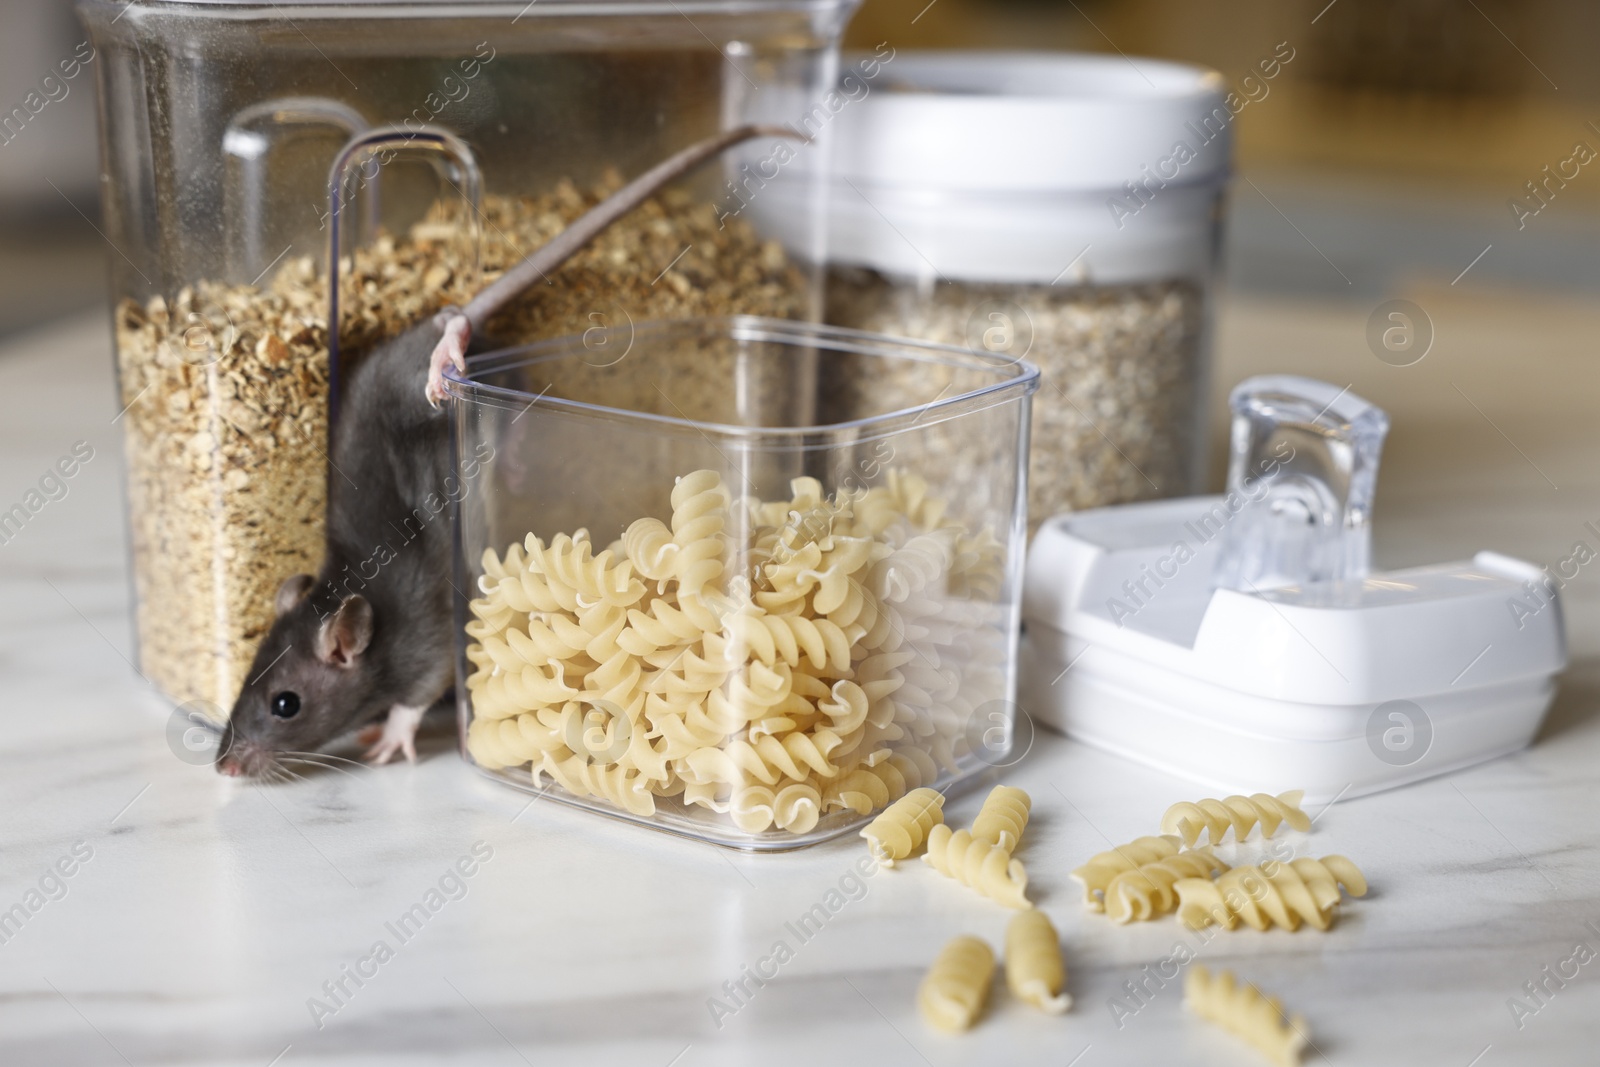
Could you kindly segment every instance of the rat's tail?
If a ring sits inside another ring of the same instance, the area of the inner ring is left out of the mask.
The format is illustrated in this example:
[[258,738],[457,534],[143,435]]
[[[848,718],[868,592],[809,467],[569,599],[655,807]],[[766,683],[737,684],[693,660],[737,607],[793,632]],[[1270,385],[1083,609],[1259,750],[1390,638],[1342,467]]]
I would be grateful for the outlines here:
[[774,136],[809,141],[806,136],[786,126],[744,125],[685,148],[638,177],[588,211],[557,236],[502,275],[467,304],[463,312],[476,334],[493,314],[535,282],[543,280],[602,231],[676,179],[729,148],[758,136]]

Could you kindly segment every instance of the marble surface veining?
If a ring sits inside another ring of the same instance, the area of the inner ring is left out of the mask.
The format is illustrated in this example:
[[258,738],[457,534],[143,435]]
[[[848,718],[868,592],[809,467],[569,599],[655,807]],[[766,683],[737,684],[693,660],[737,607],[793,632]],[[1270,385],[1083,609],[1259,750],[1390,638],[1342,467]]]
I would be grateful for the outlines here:
[[[963,931],[1001,945],[1008,913],[917,863],[859,878],[856,838],[782,856],[746,857],[605,821],[480,779],[454,753],[451,723],[426,726],[420,764],[314,773],[287,786],[242,786],[175,758],[166,740],[167,711],[131,668],[116,414],[104,319],[93,315],[31,336],[0,352],[0,391],[11,401],[0,431],[0,506],[9,507],[73,441],[90,440],[97,458],[0,553],[0,914],[20,902],[30,914],[0,942],[0,1063],[174,1065],[614,1064],[629,1067],[771,1064],[1227,1064],[1258,1061],[1233,1038],[1188,1016],[1161,963],[1179,950],[1239,971],[1309,1019],[1307,1063],[1480,1065],[1592,1063],[1600,1036],[1600,959],[1573,964],[1577,944],[1600,952],[1600,740],[1595,612],[1587,573],[1567,593],[1574,664],[1537,744],[1466,772],[1320,810],[1311,833],[1285,837],[1299,855],[1348,854],[1373,884],[1327,934],[1241,931],[1203,938],[1169,921],[1120,927],[1085,911],[1067,872],[1092,853],[1152,830],[1168,803],[1197,796],[1194,786],[1042,732],[1008,778],[1036,801],[1024,848],[1033,897],[1062,930],[1075,1009],[1061,1018],[1039,1015],[996,988],[988,1018],[963,1038],[937,1037],[915,1014],[914,990],[939,946]],[[1488,547],[1554,563],[1598,516],[1591,410],[1600,372],[1577,354],[1597,324],[1569,310],[1572,344],[1551,344],[1515,367],[1493,361],[1493,345],[1515,333],[1465,298],[1443,293],[1432,304],[1443,348],[1409,375],[1375,362],[1358,344],[1364,309],[1235,306],[1223,320],[1221,387],[1295,345],[1295,369],[1351,384],[1396,415],[1378,511],[1377,558],[1394,566],[1460,557]],[[727,991],[785,942],[776,978],[737,997]],[[970,821],[981,795],[965,795],[946,810],[955,825]],[[1494,429],[1450,392],[1451,381],[1494,417]],[[1255,838],[1220,853],[1240,862],[1260,853]],[[813,932],[795,924],[820,904],[827,919]]]

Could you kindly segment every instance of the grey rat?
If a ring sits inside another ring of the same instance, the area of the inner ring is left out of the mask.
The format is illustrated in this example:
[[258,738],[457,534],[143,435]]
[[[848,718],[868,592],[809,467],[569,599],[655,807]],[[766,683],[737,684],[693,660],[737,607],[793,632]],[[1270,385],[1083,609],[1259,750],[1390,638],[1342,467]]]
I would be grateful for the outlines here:
[[[462,493],[449,446],[449,420],[439,407],[447,365],[462,373],[472,336],[507,303],[560,266],[601,231],[679,177],[728,148],[759,135],[804,138],[788,128],[744,126],[685,148],[614,193],[474,297],[462,310],[447,309],[380,346],[357,366],[345,389],[331,447],[324,561],[318,576],[300,574],[285,580],[275,596],[275,620],[258,650],[221,740],[217,768],[226,776],[257,775],[278,769],[280,757],[311,753],[353,730],[387,716],[366,757],[381,764],[400,752],[415,760],[414,736],[424,712],[445,694],[453,679],[451,587],[452,537],[443,503]],[[490,457],[482,455],[463,461],[469,478],[475,464]]]

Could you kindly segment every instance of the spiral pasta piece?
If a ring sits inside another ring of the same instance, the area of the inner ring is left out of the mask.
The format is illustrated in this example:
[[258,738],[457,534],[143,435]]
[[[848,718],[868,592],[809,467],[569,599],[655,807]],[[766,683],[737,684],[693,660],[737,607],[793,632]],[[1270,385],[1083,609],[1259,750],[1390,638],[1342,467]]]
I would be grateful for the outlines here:
[[706,630],[719,628],[716,616],[705,608],[700,598],[705,589],[721,577],[724,569],[725,541],[722,535],[729,496],[716,472],[703,470],[679,478],[671,494],[672,513],[671,528],[678,550],[672,562],[672,573],[677,582],[680,605]]
[[881,809],[904,794],[903,784],[881,773],[874,767],[860,767],[844,773],[830,786],[825,794],[825,803],[829,809],[847,808],[861,815],[866,815]]
[[853,625],[860,626],[864,634],[872,630],[878,618],[879,608],[877,598],[868,595],[860,582],[852,580],[847,585],[844,596],[840,603],[825,615],[828,620],[842,627]]
[[910,857],[926,841],[929,830],[935,825],[943,822],[943,795],[931,788],[921,787],[911,791],[890,805],[860,832],[873,854],[884,867],[893,867],[897,861]]
[[946,506],[944,501],[930,493],[927,481],[916,474],[901,470],[891,470],[888,474],[888,491],[900,511],[912,524],[925,529],[932,529],[942,526]]
[[781,739],[771,736],[760,737],[755,742],[735,740],[720,748],[703,748],[691,753],[686,760],[691,780],[742,784],[754,779],[771,786],[783,777],[802,782],[813,772],[828,777],[838,774],[838,768],[828,762],[827,754],[840,743],[837,735],[823,729],[815,734],[790,734]]
[[659,694],[647,693],[641,711],[647,735],[653,739],[665,739],[688,746],[685,751],[675,753],[674,758],[685,756],[688,750],[720,743],[728,732],[707,712],[704,701],[688,701],[667,698]]
[[1158,837],[1140,837],[1129,843],[1094,855],[1087,862],[1070,873],[1071,878],[1083,885],[1086,906],[1095,911],[1104,910],[1104,895],[1111,882],[1119,875],[1144,865],[1168,858],[1178,853],[1180,842],[1176,836],[1165,835]]
[[636,717],[637,709],[641,707],[647,691],[643,670],[638,661],[619,650],[616,654],[586,673],[583,682],[583,687],[589,700],[613,707],[629,709],[631,718]]
[[861,815],[871,814],[903,796],[910,790],[938,780],[938,769],[931,757],[920,749],[910,747],[894,751],[884,762],[860,766],[842,774],[825,790],[824,801],[826,809],[847,808]]
[[1360,870],[1344,856],[1331,855],[1318,860],[1304,857],[1285,863],[1233,868],[1213,880],[1195,878],[1179,879],[1174,885],[1179,897],[1178,918],[1196,930],[1215,923],[1231,930],[1241,921],[1261,931],[1275,924],[1294,932],[1303,922],[1325,932],[1331,925],[1341,899],[1341,885],[1353,898],[1365,895],[1368,886]]
[[932,827],[928,835],[924,861],[934,869],[1006,907],[1025,909],[1033,907],[1025,895],[1027,878],[1024,866],[1005,851],[976,840],[965,830],[952,831],[942,823]]
[[1122,872],[1114,877],[1104,891],[1104,908],[1108,917],[1119,923],[1148,920],[1171,912],[1178,904],[1174,884],[1185,878],[1210,878],[1229,869],[1228,865],[1215,857],[1208,849],[1196,848]]
[[[739,828],[751,833],[761,832],[773,825],[793,833],[806,833],[815,827],[820,815],[820,792],[808,783],[793,783],[775,792],[767,786],[751,786],[735,791],[725,809]],[[706,806],[714,806],[713,801]]]
[[659,649],[672,647],[699,639],[704,631],[684,612],[674,605],[657,598],[646,611],[635,608],[628,611],[629,628],[618,636],[618,646],[634,655],[643,657]]
[[818,700],[816,710],[828,716],[833,731],[841,736],[853,733],[861,729],[867,722],[871,702],[864,690],[854,682],[847,679],[842,679],[832,685],[828,699]]
[[969,935],[952,939],[942,950],[918,989],[918,1007],[925,1020],[936,1029],[948,1033],[960,1032],[970,1028],[981,1014],[987,1001],[995,969],[994,953],[985,942]]
[[1263,838],[1271,838],[1280,824],[1287,822],[1292,828],[1304,832],[1310,829],[1310,820],[1299,807],[1304,791],[1292,790],[1274,796],[1258,793],[1248,796],[1234,795],[1221,799],[1204,799],[1197,802],[1182,802],[1172,805],[1163,816],[1161,826],[1162,834],[1178,834],[1186,846],[1194,846],[1202,833],[1209,832],[1211,845],[1219,844],[1229,828],[1233,829],[1236,840],[1242,841],[1259,822]]
[[480,590],[492,600],[499,601],[512,611],[525,614],[565,610],[561,600],[551,588],[542,573],[530,571],[524,567],[495,578],[487,574],[480,579]]
[[624,607],[637,602],[645,593],[644,585],[634,576],[631,561],[617,560],[609,549],[593,556],[591,545],[586,540],[573,542],[572,550],[567,552],[548,552],[546,559],[546,576],[574,591],[574,610],[601,602]]
[[791,784],[778,791],[775,797],[774,810],[774,821],[777,828],[796,834],[808,833],[816,827],[821,815],[821,791],[811,782]]
[[658,519],[647,517],[636,520],[628,527],[622,539],[623,551],[641,576],[656,581],[664,581],[674,576],[676,559],[680,550],[672,530]]
[[565,681],[563,668],[558,662],[550,672],[530,664],[519,670],[509,669],[485,679],[474,695],[474,706],[476,713],[488,718],[500,718],[564,702],[580,692]]
[[520,573],[525,566],[521,545],[513,542],[503,558],[491,547],[485,549],[480,558],[480,566],[483,573],[479,582],[496,581]]
[[[497,662],[506,667],[524,664],[542,665],[583,654],[591,636],[574,622],[562,616],[555,616],[553,626],[538,618],[530,619],[526,628],[509,630],[505,633],[503,642],[492,639],[484,642],[484,647]],[[502,645],[516,663],[498,653]]]
[[723,620],[724,629],[732,641],[748,646],[761,662],[771,665],[780,660],[792,668],[800,666],[803,658],[816,670],[848,671],[852,662],[853,642],[844,628],[826,618],[815,619],[795,614],[774,615],[762,613],[730,616]]
[[548,717],[550,733],[570,751],[592,762],[607,764],[616,763],[633,745],[645,743],[642,735],[633,733],[631,720],[624,711],[614,705],[606,706],[587,701],[570,701],[552,715],[553,708],[540,713]]
[[947,572],[954,558],[949,539],[933,534],[922,534],[909,539],[905,545],[874,566],[871,579],[872,587],[883,599],[893,603],[903,602],[935,585]]
[[721,783],[709,782],[690,782],[685,785],[682,797],[685,804],[702,807],[720,814],[729,813],[732,806],[731,789]]
[[905,520],[905,515],[891,493],[886,488],[876,487],[856,495],[850,502],[851,515],[848,529],[852,535],[878,537],[897,523]]
[[1280,999],[1265,995],[1252,984],[1240,982],[1230,971],[1219,971],[1215,975],[1197,962],[1191,966],[1184,980],[1184,1005],[1197,1016],[1223,1027],[1255,1048],[1279,1067],[1294,1067],[1301,1062],[1301,1053],[1309,1041],[1306,1022],[1302,1014],[1286,1015]]
[[536,767],[534,778],[537,783],[541,773],[548,774],[568,792],[581,796],[591,796],[609,801],[636,815],[649,816],[655,813],[655,797],[642,777],[619,765],[607,767],[591,763],[578,754],[561,761],[547,753]]
[[801,579],[814,580],[817,584],[812,596],[812,609],[819,615],[829,615],[844,606],[851,598],[853,590],[858,584],[853,576],[864,569],[873,559],[874,543],[868,538],[829,536],[827,549],[819,566],[800,575]]
[[1005,967],[1008,987],[1018,999],[1048,1013],[1057,1014],[1064,1012],[1071,1006],[1071,997],[1064,992],[1066,977],[1057,931],[1045,913],[1036,909],[1021,912],[1008,923],[1006,938]]
[[1010,853],[1015,850],[1028,821],[1031,808],[1031,798],[1024,790],[999,784],[988,794],[973,824],[971,831],[973,838]]
[[540,760],[547,751],[560,759],[570,754],[565,748],[560,729],[544,724],[535,713],[525,713],[511,718],[475,718],[468,728],[468,745],[478,762],[489,769],[503,768]]

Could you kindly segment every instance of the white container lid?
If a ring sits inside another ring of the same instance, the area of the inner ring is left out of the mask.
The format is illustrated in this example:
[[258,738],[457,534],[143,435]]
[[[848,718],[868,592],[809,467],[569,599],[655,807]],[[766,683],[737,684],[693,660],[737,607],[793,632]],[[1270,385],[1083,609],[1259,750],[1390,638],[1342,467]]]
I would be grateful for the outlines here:
[[[884,65],[870,95],[845,107],[839,114],[833,161],[834,175],[858,182],[928,191],[1100,192],[1117,190],[1172,153],[1179,140],[1197,149],[1196,158],[1181,167],[1178,184],[1215,181],[1226,175],[1231,157],[1232,116],[1223,122],[1214,113],[1227,114],[1225,83],[1217,71],[1165,61],[1086,54],[1027,52],[900,53]],[[1202,144],[1207,119],[1221,132]]]
[[[830,138],[828,260],[925,280],[1021,284],[1117,284],[1209,275],[1216,253],[1218,197],[1231,167],[1233,121],[1222,76],[1208,69],[1163,61],[1072,53],[902,51],[888,56],[848,56],[833,109],[813,109],[805,128]],[[799,226],[810,190],[805,180],[823,156],[803,149],[749,204],[759,225],[797,251],[809,246]],[[1126,187],[1130,182],[1146,183],[1138,196]]]

